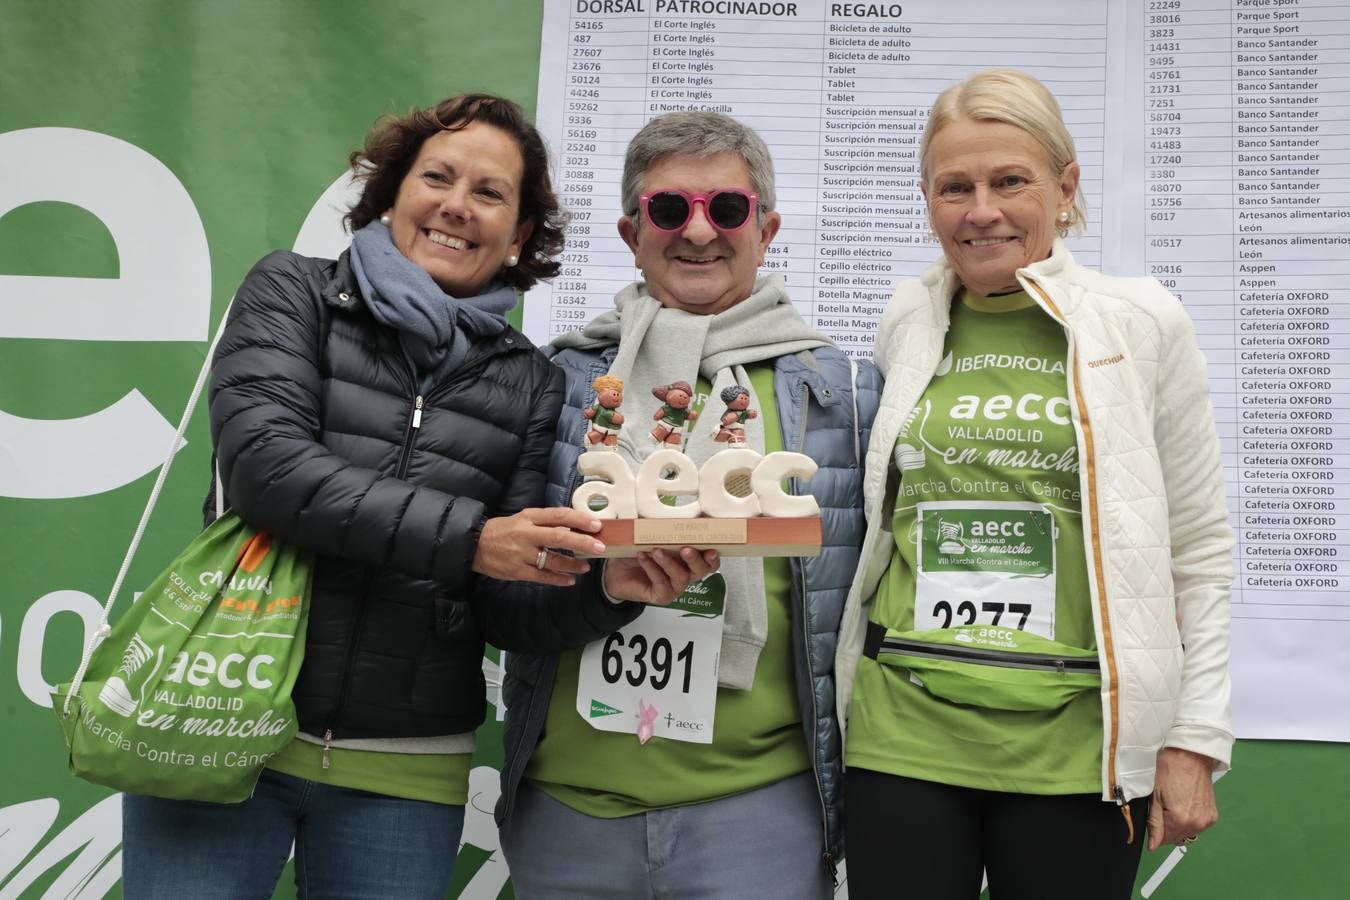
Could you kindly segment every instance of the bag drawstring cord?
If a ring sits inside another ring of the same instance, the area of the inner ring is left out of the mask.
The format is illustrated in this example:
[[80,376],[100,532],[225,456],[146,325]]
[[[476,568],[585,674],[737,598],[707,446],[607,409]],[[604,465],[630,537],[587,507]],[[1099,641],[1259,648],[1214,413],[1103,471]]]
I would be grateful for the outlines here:
[[[112,631],[107,618],[129,569],[131,562],[147,528],[149,520],[163,488],[172,462],[183,443],[183,439],[209,373],[217,345],[222,337],[229,315],[228,305],[206,354],[206,355],[170,446],[167,457],[161,467],[137,527],[102,611],[102,616],[84,650],[80,664],[65,695],[61,716],[68,719],[73,696],[81,686],[94,652]],[[217,482],[217,508],[220,503],[219,484]]]

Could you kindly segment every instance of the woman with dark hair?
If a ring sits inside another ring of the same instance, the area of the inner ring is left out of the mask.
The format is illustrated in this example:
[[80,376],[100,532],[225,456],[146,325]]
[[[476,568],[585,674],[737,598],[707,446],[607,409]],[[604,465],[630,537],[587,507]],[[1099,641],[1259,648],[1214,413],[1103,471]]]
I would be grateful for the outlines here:
[[473,134],[486,127],[513,141],[522,171],[514,207],[517,227],[523,230],[520,247],[496,260],[495,279],[521,292],[529,289],[539,280],[555,277],[561,269],[556,256],[562,251],[564,218],[550,183],[547,151],[538,132],[514,103],[488,95],[466,95],[448,99],[433,107],[414,110],[404,117],[387,117],[379,121],[367,137],[364,148],[349,155],[350,168],[365,185],[361,196],[345,218],[354,232],[390,213],[405,186],[406,176],[422,155],[429,137],[441,143],[454,141],[449,136],[466,130]]
[[562,376],[505,318],[520,290],[557,273],[562,221],[540,136],[513,102],[488,95],[465,95],[379,122],[350,162],[364,192],[348,216],[354,240],[336,261],[275,252],[257,264],[239,288],[215,359],[210,397],[211,425],[225,499],[244,521],[314,555],[315,567],[303,666],[293,692],[300,734],[267,764],[251,799],[234,806],[127,795],[124,805],[124,893],[133,897],[270,897],[293,844],[299,896],[445,897],[463,823],[474,731],[484,717],[483,639],[503,648],[538,653],[584,643],[626,624],[641,607],[620,601],[668,602],[708,568],[698,556],[688,566],[673,556],[609,566],[604,591],[501,590],[500,579],[561,587],[599,576],[585,562],[555,551],[601,553],[594,516],[568,509],[540,509],[561,400]]

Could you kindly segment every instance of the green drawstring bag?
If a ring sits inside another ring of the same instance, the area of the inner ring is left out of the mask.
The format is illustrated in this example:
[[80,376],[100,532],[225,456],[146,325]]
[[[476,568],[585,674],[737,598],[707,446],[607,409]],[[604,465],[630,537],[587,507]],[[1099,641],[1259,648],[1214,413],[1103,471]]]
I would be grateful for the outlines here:
[[193,540],[98,644],[81,676],[57,690],[55,702],[72,772],[80,778],[119,790],[160,797],[231,803],[248,799],[267,759],[285,747],[298,731],[290,693],[302,662],[312,566],[306,554],[271,542],[267,534],[250,528],[229,512]]
[[104,608],[103,619],[90,640],[72,683],[58,687],[52,697],[73,773],[83,779],[119,790],[167,798],[233,803],[250,797],[267,759],[285,747],[298,732],[291,692],[302,662],[313,565],[308,554],[276,543],[221,507],[222,489],[217,480],[217,518],[145,590],[139,600],[110,628],[108,615],[147,525],[204,384],[224,322],[223,318],[185,409],[176,434]]

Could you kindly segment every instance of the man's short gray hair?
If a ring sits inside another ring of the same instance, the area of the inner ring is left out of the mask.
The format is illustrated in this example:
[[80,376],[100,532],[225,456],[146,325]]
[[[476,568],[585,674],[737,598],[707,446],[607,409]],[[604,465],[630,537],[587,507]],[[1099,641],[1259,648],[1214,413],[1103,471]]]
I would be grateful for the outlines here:
[[774,209],[776,203],[773,163],[767,145],[753,129],[724,114],[707,111],[682,111],[665,114],[652,119],[633,137],[626,151],[622,179],[622,206],[625,215],[634,216],[639,212],[639,201],[645,173],[657,159],[674,155],[705,157],[724,152],[734,153],[745,162],[753,191],[757,194],[760,214]]

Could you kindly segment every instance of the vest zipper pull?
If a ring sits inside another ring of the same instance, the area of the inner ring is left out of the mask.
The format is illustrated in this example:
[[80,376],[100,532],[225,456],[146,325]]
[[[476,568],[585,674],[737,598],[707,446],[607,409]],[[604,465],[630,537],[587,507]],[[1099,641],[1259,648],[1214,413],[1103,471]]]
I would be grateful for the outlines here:
[[423,402],[423,397],[419,395],[415,398],[415,403],[411,427],[415,429],[419,428],[422,416]]
[[823,853],[823,860],[824,867],[831,880],[832,886],[837,889],[839,884],[837,863],[828,848]]
[[325,770],[330,769],[330,743],[333,737],[332,730],[329,729],[324,732],[324,741],[322,753],[322,761],[321,768]]
[[1132,845],[1135,837],[1135,832],[1131,809],[1127,803],[1124,796],[1123,790],[1119,785],[1115,785],[1112,792],[1116,802],[1121,810],[1127,826],[1127,845]]
[[1057,659],[1055,662],[1056,673],[1060,676],[1065,675],[1066,669],[1065,661],[1061,659]]

